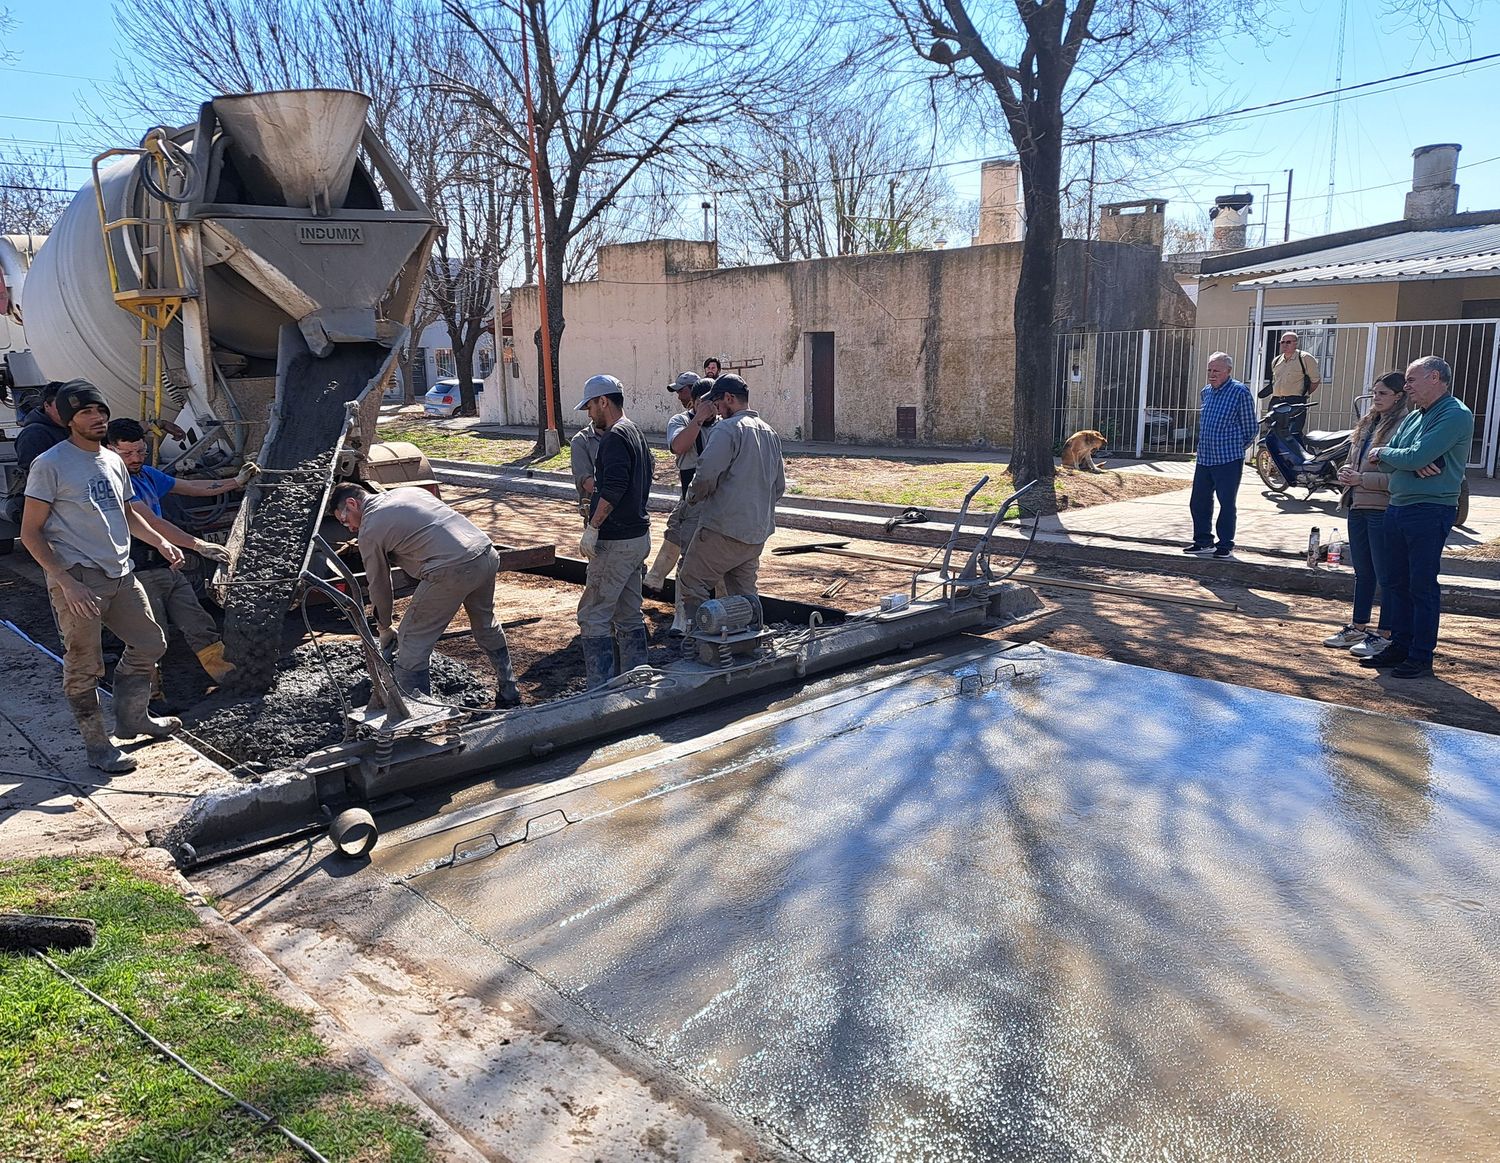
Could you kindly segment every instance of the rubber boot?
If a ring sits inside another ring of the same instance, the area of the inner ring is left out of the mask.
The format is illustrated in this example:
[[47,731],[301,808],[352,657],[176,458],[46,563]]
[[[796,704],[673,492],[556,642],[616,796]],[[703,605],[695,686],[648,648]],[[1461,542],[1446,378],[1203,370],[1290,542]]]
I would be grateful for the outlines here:
[[579,638],[584,657],[588,690],[595,689],[603,685],[616,675],[615,666],[614,641],[610,636],[589,636]]
[[669,638],[682,638],[690,628],[690,624],[685,616],[684,602],[680,585],[677,591],[674,615],[674,619],[669,630]]
[[654,562],[642,580],[643,588],[655,591],[662,589],[667,576],[677,563],[681,555],[681,547],[669,541],[663,541]]
[[619,669],[622,674],[639,667],[649,665],[647,629],[643,624],[616,631],[616,640],[620,662]]
[[182,726],[180,719],[174,717],[158,718],[151,715],[148,710],[151,683],[149,674],[115,677],[114,692],[116,734],[123,739],[144,735],[159,739],[168,737]]
[[217,641],[196,652],[196,656],[204,669],[216,683],[223,684],[235,670],[234,665],[225,658],[223,641]]
[[135,759],[126,755],[116,748],[107,733],[97,691],[84,696],[70,698],[69,702],[86,747],[88,765],[107,773],[123,773],[133,771],[137,765]]
[[494,706],[498,709],[515,707],[521,705],[521,699],[514,676],[508,646],[504,646],[489,652],[489,658],[496,674],[496,694]]
[[403,695],[419,699],[431,699],[430,680],[430,671],[427,666],[417,670],[409,670],[396,666],[394,670],[394,676],[397,684]]

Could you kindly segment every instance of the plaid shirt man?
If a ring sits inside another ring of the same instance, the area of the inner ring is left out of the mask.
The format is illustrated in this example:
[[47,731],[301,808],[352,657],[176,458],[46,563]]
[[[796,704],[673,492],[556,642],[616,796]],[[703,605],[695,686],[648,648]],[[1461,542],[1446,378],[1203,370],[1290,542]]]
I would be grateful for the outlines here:
[[1230,377],[1217,388],[1205,384],[1201,391],[1201,406],[1197,458],[1199,464],[1210,466],[1242,461],[1247,448],[1257,436],[1259,426],[1252,396],[1246,384]]

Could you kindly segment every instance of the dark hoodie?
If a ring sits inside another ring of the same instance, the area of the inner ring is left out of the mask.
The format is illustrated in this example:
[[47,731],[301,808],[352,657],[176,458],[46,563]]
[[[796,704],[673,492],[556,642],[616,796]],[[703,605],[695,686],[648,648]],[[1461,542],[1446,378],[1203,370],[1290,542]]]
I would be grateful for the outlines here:
[[23,473],[29,470],[30,464],[40,455],[69,437],[68,429],[53,422],[44,409],[39,406],[24,417],[21,430],[14,441],[18,467]]

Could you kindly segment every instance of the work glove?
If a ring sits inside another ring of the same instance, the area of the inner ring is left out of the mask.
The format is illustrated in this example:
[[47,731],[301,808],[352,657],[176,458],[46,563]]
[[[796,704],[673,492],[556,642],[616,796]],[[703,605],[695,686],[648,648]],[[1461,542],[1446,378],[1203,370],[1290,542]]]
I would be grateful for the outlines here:
[[252,460],[247,460],[236,474],[235,479],[242,486],[246,485],[262,471],[257,463]]
[[198,540],[192,549],[197,555],[207,560],[223,565],[229,565],[231,558],[230,552],[225,546],[202,540]]
[[592,560],[596,553],[599,531],[595,526],[587,525],[579,543],[580,552],[584,558]]

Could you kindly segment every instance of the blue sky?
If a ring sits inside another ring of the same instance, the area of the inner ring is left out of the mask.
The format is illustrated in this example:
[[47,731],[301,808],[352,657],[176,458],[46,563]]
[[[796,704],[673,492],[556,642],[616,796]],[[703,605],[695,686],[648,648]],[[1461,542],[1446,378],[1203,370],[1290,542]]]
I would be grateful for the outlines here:
[[[1117,196],[1169,198],[1169,219],[1197,226],[1215,196],[1248,187],[1258,196],[1255,223],[1268,222],[1272,242],[1280,239],[1285,207],[1286,169],[1293,168],[1292,237],[1321,234],[1329,217],[1330,152],[1336,143],[1331,225],[1334,230],[1399,218],[1411,174],[1411,150],[1426,143],[1460,142],[1460,210],[1500,209],[1500,133],[1496,130],[1495,93],[1500,86],[1500,60],[1386,92],[1342,99],[1335,120],[1333,104],[1223,123],[1138,188]],[[61,142],[73,186],[87,182],[88,145],[129,144],[121,141],[80,142],[89,134],[76,128],[100,81],[114,76],[120,50],[109,0],[9,0],[16,26],[6,42],[18,59],[1,69],[8,95],[0,117],[0,155],[9,157],[39,141]],[[1340,5],[1294,2],[1283,8],[1282,24],[1293,30],[1264,44],[1229,42],[1216,52],[1221,64],[1190,77],[1178,117],[1272,101],[1331,88],[1338,73],[1337,45]],[[1500,49],[1500,4],[1481,2],[1468,37],[1443,44],[1422,43],[1410,28],[1380,27],[1378,0],[1349,0],[1342,74],[1346,86]],[[961,194],[977,198],[977,167],[955,166],[949,172]]]

